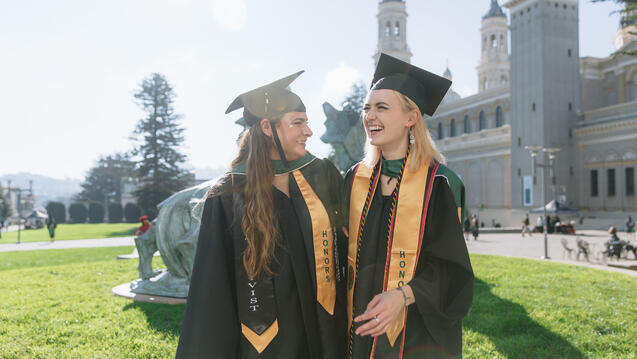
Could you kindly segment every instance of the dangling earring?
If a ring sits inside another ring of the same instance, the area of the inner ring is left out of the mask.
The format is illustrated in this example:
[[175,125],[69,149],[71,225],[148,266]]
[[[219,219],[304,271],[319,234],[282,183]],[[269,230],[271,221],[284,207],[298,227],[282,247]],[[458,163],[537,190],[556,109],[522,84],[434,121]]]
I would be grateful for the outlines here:
[[409,132],[409,143],[413,145],[414,143],[415,145],[415,138],[413,134],[412,127],[410,127]]

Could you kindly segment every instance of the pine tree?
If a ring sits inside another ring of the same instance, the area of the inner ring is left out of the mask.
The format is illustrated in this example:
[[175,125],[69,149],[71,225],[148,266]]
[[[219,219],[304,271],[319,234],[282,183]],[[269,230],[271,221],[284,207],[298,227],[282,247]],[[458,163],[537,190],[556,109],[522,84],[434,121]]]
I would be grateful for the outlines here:
[[134,138],[140,142],[133,153],[139,157],[138,168],[138,178],[141,183],[135,193],[137,201],[143,212],[152,218],[156,217],[156,205],[175,192],[186,186],[193,176],[181,167],[187,157],[178,150],[184,140],[183,129],[179,123],[181,116],[175,113],[173,105],[176,97],[172,87],[162,74],[155,73],[143,80],[138,90],[134,95],[136,102],[146,114],[145,118],[140,119],[134,132]]

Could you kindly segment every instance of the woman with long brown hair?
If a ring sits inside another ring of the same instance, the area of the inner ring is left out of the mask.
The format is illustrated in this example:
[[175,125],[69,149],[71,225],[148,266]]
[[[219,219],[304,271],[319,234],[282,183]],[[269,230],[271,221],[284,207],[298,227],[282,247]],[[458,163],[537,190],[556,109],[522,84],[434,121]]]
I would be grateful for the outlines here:
[[286,88],[301,72],[243,94],[231,104],[226,113],[244,107],[243,120],[247,128],[241,137],[237,156],[232,163],[232,167],[210,191],[205,203],[187,304],[176,358],[339,358],[345,355],[343,334],[345,325],[344,281],[339,263],[339,247],[344,258],[345,244],[338,242],[345,238],[337,233],[343,224],[340,196],[344,187],[341,174],[329,161],[318,159],[305,150],[306,140],[313,134],[307,123],[305,107],[298,96]]
[[444,158],[437,149],[423,121],[423,114],[433,115],[451,84],[448,80],[382,53],[363,110],[363,122],[369,139],[365,159],[348,172],[345,180],[349,190],[349,232],[347,298],[348,320],[348,358],[362,359],[377,358],[445,358],[462,356],[462,319],[471,305],[473,289],[473,275],[461,227],[464,210],[464,186],[458,177],[443,164]]

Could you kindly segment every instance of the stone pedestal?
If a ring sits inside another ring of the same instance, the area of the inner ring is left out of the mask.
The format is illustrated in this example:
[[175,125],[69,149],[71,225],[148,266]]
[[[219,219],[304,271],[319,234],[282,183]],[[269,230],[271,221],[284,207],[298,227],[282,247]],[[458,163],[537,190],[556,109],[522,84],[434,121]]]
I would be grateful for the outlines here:
[[131,299],[134,301],[139,302],[158,303],[175,305],[174,304],[186,304],[186,298],[178,298],[165,296],[142,294],[135,293],[131,291],[131,283],[124,283],[113,288],[112,291],[113,295]]

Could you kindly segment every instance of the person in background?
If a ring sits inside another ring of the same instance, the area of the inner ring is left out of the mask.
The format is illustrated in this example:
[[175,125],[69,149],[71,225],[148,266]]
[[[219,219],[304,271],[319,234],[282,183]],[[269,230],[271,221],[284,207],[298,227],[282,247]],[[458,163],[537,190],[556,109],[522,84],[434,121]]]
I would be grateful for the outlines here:
[[463,232],[465,241],[469,241],[469,237],[471,232],[471,221],[469,217],[466,217],[463,223]]
[[542,216],[538,216],[536,223],[535,231],[541,233],[545,232],[544,231],[544,223],[543,218]]
[[137,230],[135,234],[137,237],[148,231],[148,228],[149,230],[151,224],[149,220],[148,221],[148,216],[144,215],[139,218],[139,220],[141,223],[141,225]]
[[478,219],[476,215],[474,214],[471,221],[471,232],[473,236],[476,242],[479,235],[479,228],[480,228]]
[[609,257],[615,256],[619,261],[621,254],[622,250],[627,243],[619,239],[617,235],[617,227],[611,226],[608,231],[610,235],[610,239],[604,243],[607,249],[607,253]]
[[626,232],[629,233],[633,233],[635,230],[635,224],[631,216],[628,216],[626,222]]
[[55,238],[55,230],[57,226],[57,224],[55,220],[52,216],[49,216],[46,221],[46,227],[47,227],[51,242],[54,242]]
[[521,236],[524,237],[525,234],[528,234],[530,238],[532,236],[531,232],[529,228],[530,222],[528,214],[525,214],[525,216],[522,222],[523,223]]

